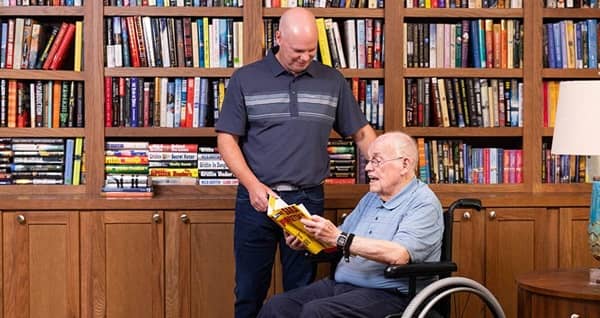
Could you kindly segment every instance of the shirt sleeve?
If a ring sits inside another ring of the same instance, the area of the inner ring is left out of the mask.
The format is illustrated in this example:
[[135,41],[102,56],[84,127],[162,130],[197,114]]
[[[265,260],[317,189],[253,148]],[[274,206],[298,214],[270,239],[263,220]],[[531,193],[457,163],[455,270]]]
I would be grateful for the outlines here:
[[353,95],[349,85],[346,80],[339,75],[338,79],[340,82],[340,90],[337,108],[336,117],[334,124],[334,130],[344,137],[350,136],[356,132],[361,128],[368,124],[368,123],[357,102]]
[[243,93],[238,74],[233,74],[228,84],[225,95],[222,107],[220,111],[218,119],[215,126],[217,132],[227,132],[238,136],[242,136],[246,134],[247,116]]
[[411,213],[407,214],[400,223],[393,240],[406,248],[410,255],[410,263],[417,263],[425,261],[438,261],[439,259],[434,260],[428,258],[436,249],[440,247],[443,233],[443,223],[442,210],[441,206],[437,200],[426,200],[414,204],[410,209]]

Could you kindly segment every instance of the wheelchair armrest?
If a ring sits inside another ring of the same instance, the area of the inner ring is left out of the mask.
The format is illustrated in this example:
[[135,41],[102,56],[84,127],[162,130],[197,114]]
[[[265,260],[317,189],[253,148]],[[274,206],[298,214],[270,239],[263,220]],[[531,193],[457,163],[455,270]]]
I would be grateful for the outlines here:
[[438,275],[457,271],[457,265],[452,262],[424,262],[426,263],[421,263],[398,265],[391,265],[387,267],[384,272],[384,276],[387,278],[395,278],[415,276],[427,276]]

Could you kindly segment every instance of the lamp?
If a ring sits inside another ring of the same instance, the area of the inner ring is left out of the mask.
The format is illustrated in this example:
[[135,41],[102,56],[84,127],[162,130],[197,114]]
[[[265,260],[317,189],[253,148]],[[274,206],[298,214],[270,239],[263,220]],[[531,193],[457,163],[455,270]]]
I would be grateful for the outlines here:
[[595,80],[587,81],[564,81],[560,83],[553,139],[551,153],[556,154],[583,155],[592,156],[588,162],[588,173],[592,178],[592,193],[588,231],[590,248],[594,258],[600,261],[600,180],[600,148],[600,81]]

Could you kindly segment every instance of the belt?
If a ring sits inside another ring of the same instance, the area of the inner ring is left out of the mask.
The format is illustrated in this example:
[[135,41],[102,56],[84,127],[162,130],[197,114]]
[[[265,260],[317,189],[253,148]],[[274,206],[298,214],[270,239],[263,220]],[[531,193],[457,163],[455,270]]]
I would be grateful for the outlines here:
[[271,186],[271,189],[275,191],[281,192],[286,191],[297,191],[301,189],[301,187],[286,183],[281,183]]
[[270,186],[270,188],[274,191],[280,192],[304,190],[314,188],[318,186],[321,186],[321,184],[317,185],[299,186],[287,183],[280,183]]

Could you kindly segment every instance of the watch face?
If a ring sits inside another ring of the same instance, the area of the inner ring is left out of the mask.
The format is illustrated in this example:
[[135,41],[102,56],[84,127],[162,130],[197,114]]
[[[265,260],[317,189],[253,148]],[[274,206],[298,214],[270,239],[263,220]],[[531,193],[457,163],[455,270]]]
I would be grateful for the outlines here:
[[337,241],[336,245],[340,247],[341,247],[345,246],[347,238],[347,234],[346,233],[342,233],[337,239]]

